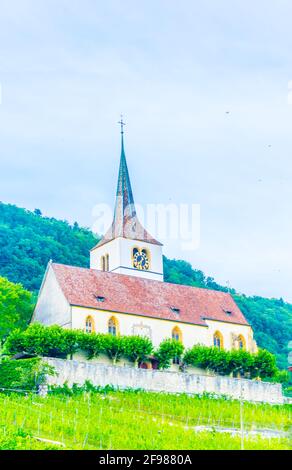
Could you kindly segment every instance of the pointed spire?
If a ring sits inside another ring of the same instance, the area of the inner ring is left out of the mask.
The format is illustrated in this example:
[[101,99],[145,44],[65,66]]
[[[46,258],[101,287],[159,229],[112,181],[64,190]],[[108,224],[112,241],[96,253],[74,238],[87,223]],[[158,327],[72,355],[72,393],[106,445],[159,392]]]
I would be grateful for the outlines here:
[[124,128],[125,124],[123,120],[123,116],[121,116],[121,121],[118,122],[121,126],[121,153],[115,206],[113,223],[108,231],[97,246],[100,246],[116,238],[121,237],[130,239],[143,241],[159,245],[161,245],[161,243],[157,241],[143,228],[138,219],[136,211],[132,189],[129,174],[125,153],[124,140]]
[[125,152],[124,145],[124,128],[125,124],[123,121],[123,116],[121,116],[121,121],[119,122],[121,125],[121,152],[119,173],[118,180],[116,198],[116,203],[114,221],[118,215],[118,210],[122,211],[123,216],[127,215],[127,217],[136,217],[136,212],[133,194],[129,175]]

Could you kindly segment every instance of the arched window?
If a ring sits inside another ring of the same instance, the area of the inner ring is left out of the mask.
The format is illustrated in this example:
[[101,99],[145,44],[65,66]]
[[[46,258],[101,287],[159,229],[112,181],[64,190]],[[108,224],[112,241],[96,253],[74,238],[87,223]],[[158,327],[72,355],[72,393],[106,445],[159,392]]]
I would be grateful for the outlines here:
[[238,347],[241,351],[242,350],[246,349],[246,345],[245,338],[241,335],[239,335],[238,338]]
[[85,331],[86,333],[90,333],[94,332],[94,321],[92,317],[90,316],[89,315],[86,319],[85,326]]
[[223,338],[222,334],[218,331],[216,331],[213,337],[213,342],[214,346],[220,349],[223,349],[224,345],[223,344]]
[[117,318],[113,317],[108,321],[108,333],[114,336],[117,336],[119,331]]
[[182,334],[181,330],[177,327],[175,327],[172,331],[172,339],[178,341],[182,342]]
[[109,254],[107,254],[101,257],[101,270],[103,271],[107,271],[108,273],[109,269]]
[[[172,331],[172,338],[173,340],[182,342],[182,334],[181,330],[177,327],[175,327]],[[174,357],[173,360],[173,364],[179,365],[180,363],[180,358],[178,357]]]

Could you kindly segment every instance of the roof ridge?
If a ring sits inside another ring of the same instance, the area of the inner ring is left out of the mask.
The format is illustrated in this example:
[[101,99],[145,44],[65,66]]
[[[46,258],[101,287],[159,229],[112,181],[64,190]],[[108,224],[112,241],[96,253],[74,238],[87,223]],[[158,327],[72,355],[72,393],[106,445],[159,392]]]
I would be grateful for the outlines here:
[[161,281],[134,276],[126,274],[103,271],[101,270],[83,267],[71,265],[66,265],[62,263],[52,263],[52,265],[56,265],[63,266],[69,268],[79,269],[92,272],[101,273],[102,275],[106,275],[119,277],[121,276],[129,278],[132,282],[133,279],[136,283],[137,280],[142,282],[151,284],[155,283],[159,285],[163,284],[165,285],[181,287],[191,289],[202,290],[200,291],[215,293],[221,295],[227,296],[233,299],[233,298],[229,292],[219,291],[220,290],[210,289],[206,287],[189,286],[191,285],[173,283],[165,281],[161,282]]

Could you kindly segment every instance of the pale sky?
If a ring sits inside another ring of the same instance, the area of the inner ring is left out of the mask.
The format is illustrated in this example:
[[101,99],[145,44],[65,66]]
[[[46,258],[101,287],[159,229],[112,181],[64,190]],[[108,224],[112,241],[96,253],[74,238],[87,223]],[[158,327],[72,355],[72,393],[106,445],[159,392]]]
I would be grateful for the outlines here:
[[135,198],[138,203],[184,203],[201,205],[201,245],[196,251],[182,251],[179,241],[164,242],[167,257],[184,259],[225,285],[227,280],[240,292],[292,300],[292,208],[292,95],[289,102],[289,83],[292,79],[292,0],[203,0],[149,0],[140,2],[127,0],[1,0],[0,19],[0,81],[3,95],[0,110],[0,200],[30,209],[40,208],[44,214],[90,227],[93,223],[92,208],[100,202],[113,205],[120,153],[119,116],[123,111],[126,122],[126,152]]

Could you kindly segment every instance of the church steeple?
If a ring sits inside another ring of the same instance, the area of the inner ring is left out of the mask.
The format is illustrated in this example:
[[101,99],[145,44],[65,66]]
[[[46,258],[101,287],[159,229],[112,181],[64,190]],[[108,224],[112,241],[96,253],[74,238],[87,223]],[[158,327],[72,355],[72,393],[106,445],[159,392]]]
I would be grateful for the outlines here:
[[153,238],[142,226],[138,219],[128,169],[125,152],[124,137],[124,128],[125,124],[122,118],[119,123],[121,126],[121,151],[119,172],[113,221],[111,226],[97,246],[101,246],[115,239],[120,237],[133,240],[144,241],[152,244],[163,245]]
[[[133,194],[129,175],[125,152],[124,143],[124,128],[125,124],[122,117],[119,123],[121,126],[121,152],[119,172],[117,188],[116,199],[116,203],[115,210],[114,219],[118,219],[119,215],[125,217],[127,212],[127,217],[136,217],[136,212]],[[121,214],[118,213],[121,212]]]
[[120,122],[121,128],[121,153],[113,221],[109,229],[101,240],[91,252],[90,268],[116,273],[142,277],[148,279],[159,281],[163,281],[163,263],[162,244],[156,240],[147,232],[138,219],[129,174],[125,153],[124,136],[124,128],[125,124],[122,118]]

